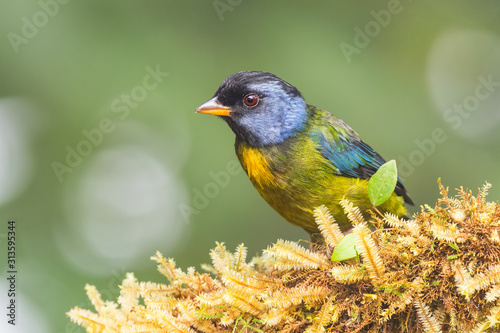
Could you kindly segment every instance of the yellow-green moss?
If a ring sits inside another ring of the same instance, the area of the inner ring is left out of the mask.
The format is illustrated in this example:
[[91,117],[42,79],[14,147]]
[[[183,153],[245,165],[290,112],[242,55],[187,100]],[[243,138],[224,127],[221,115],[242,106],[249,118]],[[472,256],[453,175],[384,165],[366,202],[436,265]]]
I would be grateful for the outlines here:
[[372,231],[357,210],[347,200],[341,203],[354,226],[353,230],[359,258],[341,262],[332,262],[328,257],[342,236],[338,227],[323,206],[315,210],[316,219],[327,245],[304,247],[294,242],[279,240],[258,257],[246,261],[246,248],[241,244],[232,254],[220,243],[211,251],[212,265],[204,268],[209,273],[200,273],[191,268],[185,272],[175,266],[174,259],[166,259],[158,252],[152,259],[158,263],[158,269],[167,279],[166,283],[138,282],[132,273],[126,275],[117,302],[103,302],[97,290],[91,286],[86,286],[87,293],[95,308],[95,312],[74,307],[67,316],[90,332],[336,332],[474,332],[499,331],[500,313],[500,204],[485,201],[488,185],[475,197],[471,192],[460,189],[456,197],[449,198],[447,189],[440,186],[442,197],[434,208],[426,206],[408,222],[390,215],[381,216],[375,211],[369,223],[377,229]]

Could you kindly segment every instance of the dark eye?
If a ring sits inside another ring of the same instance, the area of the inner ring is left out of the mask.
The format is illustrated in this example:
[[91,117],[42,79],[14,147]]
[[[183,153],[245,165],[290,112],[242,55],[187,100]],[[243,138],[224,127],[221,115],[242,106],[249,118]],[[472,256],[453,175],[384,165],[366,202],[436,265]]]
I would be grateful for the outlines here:
[[258,104],[259,100],[259,98],[257,94],[253,94],[247,94],[244,98],[243,100],[245,105],[251,107],[255,106]]

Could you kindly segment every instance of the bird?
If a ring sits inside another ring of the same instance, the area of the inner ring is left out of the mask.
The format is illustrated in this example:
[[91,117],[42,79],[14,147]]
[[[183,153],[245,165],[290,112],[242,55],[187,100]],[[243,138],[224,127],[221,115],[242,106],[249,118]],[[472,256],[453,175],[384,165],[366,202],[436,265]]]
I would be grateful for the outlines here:
[[[197,108],[195,113],[216,115],[226,122],[235,134],[235,148],[236,154],[248,177],[263,199],[288,222],[304,229],[310,235],[312,243],[322,243],[322,238],[314,217],[315,208],[325,205],[343,232],[347,232],[352,226],[339,202],[345,198],[358,208],[365,217],[369,216],[368,211],[373,208],[368,196],[368,180],[386,162],[378,153],[362,140],[358,134],[342,120],[326,111],[306,103],[304,98],[297,88],[272,73],[260,71],[241,71],[228,76],[220,85],[213,97]],[[400,217],[406,217],[407,211],[404,204],[414,205],[399,176],[395,189],[387,201],[376,208],[382,213],[388,212]]]

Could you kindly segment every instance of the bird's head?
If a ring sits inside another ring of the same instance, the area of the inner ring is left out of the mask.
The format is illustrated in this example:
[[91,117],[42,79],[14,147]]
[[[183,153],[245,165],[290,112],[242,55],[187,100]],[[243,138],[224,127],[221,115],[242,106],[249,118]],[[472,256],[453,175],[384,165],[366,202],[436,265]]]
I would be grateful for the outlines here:
[[250,145],[256,147],[277,144],[294,135],[305,125],[307,116],[306,104],[300,92],[293,86],[271,73],[258,71],[242,71],[227,77],[222,83],[212,98],[200,106],[195,112],[217,115],[226,121],[238,138]]

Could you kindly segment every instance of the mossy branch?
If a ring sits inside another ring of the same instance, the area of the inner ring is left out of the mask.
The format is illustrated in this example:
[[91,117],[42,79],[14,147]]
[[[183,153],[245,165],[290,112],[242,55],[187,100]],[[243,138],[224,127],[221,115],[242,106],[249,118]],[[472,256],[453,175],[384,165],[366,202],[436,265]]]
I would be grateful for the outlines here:
[[326,245],[313,245],[308,249],[295,242],[279,240],[260,255],[247,262],[245,247],[241,243],[232,254],[221,242],[211,251],[212,266],[205,265],[210,273],[199,273],[191,268],[186,271],[177,268],[173,259],[166,259],[158,252],[153,258],[158,264],[158,269],[166,278],[165,283],[138,282],[132,273],[128,273],[121,286],[121,292],[116,302],[103,301],[95,287],[86,285],[87,294],[95,308],[95,312],[74,307],[68,314],[72,321],[86,328],[87,332],[111,333],[168,332],[428,332],[473,332],[500,331],[500,205],[484,200],[490,185],[482,188],[475,197],[470,190],[459,189],[457,197],[449,198],[447,189],[440,185],[442,197],[434,207],[425,206],[408,221],[389,214],[384,216],[374,213],[370,221],[365,221],[358,209],[345,199],[341,203],[354,226],[353,231],[359,258],[341,262],[333,262],[327,256],[344,236],[325,207],[315,209],[315,217]]

